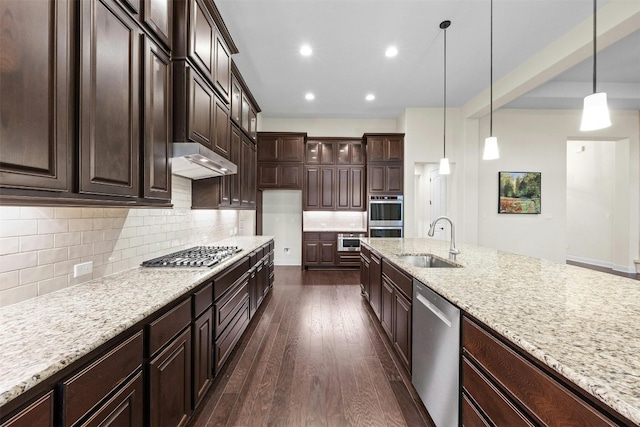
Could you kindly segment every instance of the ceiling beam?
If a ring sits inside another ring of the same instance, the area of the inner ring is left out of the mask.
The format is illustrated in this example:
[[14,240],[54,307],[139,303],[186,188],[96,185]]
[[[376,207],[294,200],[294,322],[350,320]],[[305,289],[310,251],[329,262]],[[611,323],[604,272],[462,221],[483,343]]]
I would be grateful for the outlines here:
[[[493,89],[493,105],[494,111],[550,80],[586,59],[592,56],[593,47],[592,43],[593,21],[591,16],[584,21],[499,80],[494,82]],[[598,11],[597,22],[597,50],[602,50],[632,33],[640,30],[640,1],[632,0],[612,0]],[[462,118],[479,118],[489,114],[489,87],[480,94],[466,103],[462,108]]]

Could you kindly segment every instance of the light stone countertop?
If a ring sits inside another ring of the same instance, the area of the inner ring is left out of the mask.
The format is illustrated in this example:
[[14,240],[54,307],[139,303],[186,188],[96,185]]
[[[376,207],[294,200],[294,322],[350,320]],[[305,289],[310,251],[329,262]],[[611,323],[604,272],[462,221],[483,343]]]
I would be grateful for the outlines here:
[[136,268],[108,276],[58,291],[0,309],[0,407],[140,321],[178,298],[239,260],[258,247],[271,240],[273,236],[238,236],[217,242],[212,245],[236,245],[244,249],[225,262],[209,268]]
[[640,425],[640,281],[572,266],[470,245],[457,245],[460,252],[456,261],[465,268],[426,269],[414,267],[398,258],[399,254],[432,254],[448,260],[449,243],[427,238],[363,238],[362,241],[393,263],[443,296],[460,308],[483,322],[510,341],[636,424]]

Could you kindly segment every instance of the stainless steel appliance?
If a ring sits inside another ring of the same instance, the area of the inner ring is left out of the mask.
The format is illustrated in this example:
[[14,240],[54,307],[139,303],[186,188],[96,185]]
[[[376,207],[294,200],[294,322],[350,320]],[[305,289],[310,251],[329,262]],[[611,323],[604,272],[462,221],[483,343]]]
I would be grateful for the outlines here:
[[403,227],[401,226],[399,227],[369,227],[369,237],[403,237]]
[[338,233],[337,236],[337,244],[339,252],[360,251],[360,238],[365,237],[365,233]]
[[142,262],[141,266],[146,267],[210,267],[226,260],[242,250],[237,246],[197,246],[191,248],[169,254]]
[[459,418],[459,392],[460,317],[460,310],[452,304],[417,280],[413,279],[413,297],[412,372],[412,382],[437,427],[457,427]]
[[368,207],[368,221],[369,227],[403,227],[403,195],[380,195],[378,196],[370,196]]

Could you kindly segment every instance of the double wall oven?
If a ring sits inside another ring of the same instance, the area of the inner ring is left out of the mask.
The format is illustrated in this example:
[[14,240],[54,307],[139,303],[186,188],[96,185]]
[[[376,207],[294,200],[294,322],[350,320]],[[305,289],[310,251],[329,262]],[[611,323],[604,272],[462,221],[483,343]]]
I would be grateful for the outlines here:
[[368,233],[369,237],[403,237],[403,195],[373,195],[369,197],[368,212]]

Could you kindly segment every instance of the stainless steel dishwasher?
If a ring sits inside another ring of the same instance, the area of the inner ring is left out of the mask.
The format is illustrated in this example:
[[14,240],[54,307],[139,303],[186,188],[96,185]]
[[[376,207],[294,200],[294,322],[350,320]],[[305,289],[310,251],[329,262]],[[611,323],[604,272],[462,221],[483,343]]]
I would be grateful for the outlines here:
[[460,323],[460,310],[452,304],[419,281],[414,278],[413,285],[412,382],[437,427],[448,427],[458,426],[459,415]]

